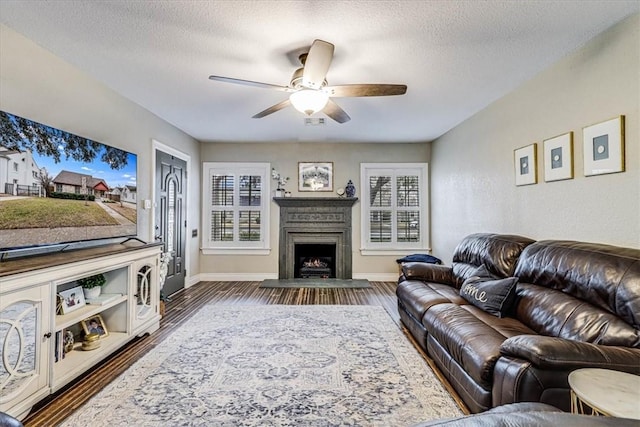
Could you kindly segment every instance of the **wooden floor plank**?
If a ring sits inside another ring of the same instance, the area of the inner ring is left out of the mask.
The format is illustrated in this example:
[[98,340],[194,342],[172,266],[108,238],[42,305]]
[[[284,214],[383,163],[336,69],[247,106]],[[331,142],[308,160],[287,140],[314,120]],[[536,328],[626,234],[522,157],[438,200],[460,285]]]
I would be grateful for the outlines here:
[[[259,288],[260,282],[251,281],[219,282],[210,281],[197,284],[172,296],[166,307],[166,312],[160,323],[160,329],[150,336],[135,339],[113,355],[102,362],[89,372],[61,390],[39,403],[23,422],[26,427],[40,426],[45,427],[58,425],[73,412],[167,337],[206,304],[233,305],[365,305],[382,306],[398,326],[402,328],[398,313],[394,282],[371,282],[372,287],[365,289],[329,289],[307,288],[288,289],[280,288]],[[421,352],[424,357],[464,411],[468,413],[467,409],[429,359]]]

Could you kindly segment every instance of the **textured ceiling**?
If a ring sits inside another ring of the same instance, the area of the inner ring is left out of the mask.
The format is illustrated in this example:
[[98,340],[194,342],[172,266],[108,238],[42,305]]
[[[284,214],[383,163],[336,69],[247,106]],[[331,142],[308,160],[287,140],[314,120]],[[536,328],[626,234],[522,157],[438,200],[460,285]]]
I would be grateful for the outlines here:
[[[0,0],[0,21],[97,79],[109,87],[201,141],[342,141],[407,142],[432,140],[507,93],[625,17],[640,10],[640,2],[634,1],[285,1],[96,1],[90,0],[24,1]],[[334,59],[327,76],[328,84],[373,83],[407,84],[408,90],[405,96],[365,98],[340,98],[335,100],[353,120],[341,125],[327,118],[325,126],[304,126],[304,116],[290,107],[258,120],[250,116],[286,98],[283,92],[210,81],[211,74],[284,85],[298,65],[297,56],[317,38],[336,44]]]

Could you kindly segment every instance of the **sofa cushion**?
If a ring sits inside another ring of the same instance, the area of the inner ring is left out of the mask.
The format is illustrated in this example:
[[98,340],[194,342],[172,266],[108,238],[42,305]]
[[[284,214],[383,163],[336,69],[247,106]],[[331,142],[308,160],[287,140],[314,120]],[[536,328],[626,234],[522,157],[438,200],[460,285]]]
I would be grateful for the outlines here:
[[496,361],[500,356],[500,346],[506,339],[518,335],[535,333],[533,331],[514,318],[498,318],[471,305],[440,304],[434,306],[424,314],[423,323],[430,334],[476,382],[487,389],[491,388],[493,369]]
[[519,283],[516,290],[518,301],[515,313],[515,317],[539,334],[596,344],[640,348],[640,332],[610,312],[557,290],[535,285]]
[[417,320],[421,321],[424,314],[428,309],[437,304],[447,303],[466,304],[468,303],[460,296],[457,288],[442,284],[425,282],[414,280],[407,280],[398,284],[396,292],[399,301],[401,301],[405,309]]
[[613,314],[635,328],[640,330],[640,250],[593,243],[548,240],[537,242],[526,247],[522,253],[514,275],[518,276],[521,283],[529,283],[556,290],[572,296]]
[[535,241],[525,237],[514,235],[506,235],[487,233],[477,233],[465,237],[455,249],[453,257],[453,272],[459,282],[458,287],[467,278],[472,275],[476,268],[482,265],[486,266],[490,272],[500,278],[512,276],[519,257],[524,248]]
[[514,277],[499,279],[488,272],[485,266],[481,266],[468,278],[464,282],[460,289],[460,295],[472,304],[486,312],[494,315],[498,317],[504,317],[511,312],[515,299],[516,286],[518,279]]

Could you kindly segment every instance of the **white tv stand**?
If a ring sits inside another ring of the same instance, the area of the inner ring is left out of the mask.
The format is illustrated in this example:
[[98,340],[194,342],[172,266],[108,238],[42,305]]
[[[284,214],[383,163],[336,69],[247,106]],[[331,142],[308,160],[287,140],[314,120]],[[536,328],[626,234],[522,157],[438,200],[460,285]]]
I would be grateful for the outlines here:
[[[124,243],[8,261],[0,263],[0,410],[22,420],[27,415],[35,403],[58,390],[137,336],[153,332],[159,328],[159,291],[158,280],[161,245],[129,241]],[[100,273],[104,274],[106,281],[102,292],[121,295],[103,305],[86,305],[65,314],[57,313],[57,296],[60,292],[76,287],[78,279]],[[100,348],[90,351],[82,351],[81,344],[84,332],[80,321],[99,315],[103,320],[109,335],[100,339]],[[75,339],[74,350],[64,353],[56,342],[64,336],[64,331],[71,331]]]

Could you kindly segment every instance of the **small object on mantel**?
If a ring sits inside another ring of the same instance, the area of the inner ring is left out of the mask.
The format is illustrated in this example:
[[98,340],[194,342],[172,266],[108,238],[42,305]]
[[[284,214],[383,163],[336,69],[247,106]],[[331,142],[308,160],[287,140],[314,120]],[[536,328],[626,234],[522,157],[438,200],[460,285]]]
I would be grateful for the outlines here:
[[349,180],[345,188],[346,196],[350,198],[351,198],[355,197],[356,189],[352,181],[353,180]]

